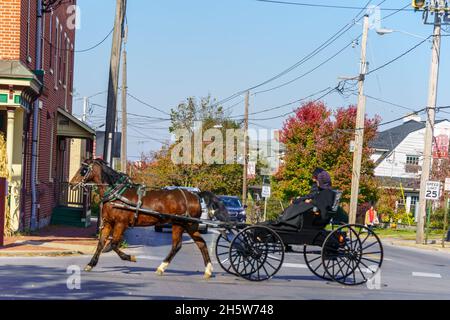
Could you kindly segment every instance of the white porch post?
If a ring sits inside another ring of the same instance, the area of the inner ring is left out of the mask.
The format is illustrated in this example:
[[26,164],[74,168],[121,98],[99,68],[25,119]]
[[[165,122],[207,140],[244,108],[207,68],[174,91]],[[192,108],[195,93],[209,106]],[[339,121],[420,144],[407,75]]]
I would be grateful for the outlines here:
[[7,113],[7,135],[6,139],[7,149],[7,166],[10,178],[13,176],[12,167],[13,161],[13,157],[14,135],[15,113],[15,108],[8,108]]

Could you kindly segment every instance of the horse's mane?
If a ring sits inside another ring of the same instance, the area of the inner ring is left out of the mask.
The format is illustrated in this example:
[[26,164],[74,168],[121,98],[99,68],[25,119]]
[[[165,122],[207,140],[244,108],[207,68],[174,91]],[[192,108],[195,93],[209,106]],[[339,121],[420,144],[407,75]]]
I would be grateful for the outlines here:
[[116,171],[110,167],[107,163],[107,162],[102,159],[94,159],[93,162],[98,164],[102,167],[101,174],[102,183],[109,184],[107,185],[112,185],[117,181],[124,176],[128,176],[127,175]]

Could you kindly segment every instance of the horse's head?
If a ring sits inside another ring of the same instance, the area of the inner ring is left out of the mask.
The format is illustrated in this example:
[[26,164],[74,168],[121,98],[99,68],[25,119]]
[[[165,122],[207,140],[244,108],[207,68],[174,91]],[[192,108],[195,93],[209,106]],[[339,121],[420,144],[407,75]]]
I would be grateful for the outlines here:
[[205,202],[208,209],[208,214],[210,219],[215,219],[221,221],[225,221],[223,222],[229,221],[229,215],[228,211],[220,199],[211,192],[205,191],[204,192],[200,192],[199,195]]
[[72,179],[69,183],[72,189],[79,187],[84,187],[86,184],[94,182],[96,183],[100,182],[99,177],[101,177],[102,168],[100,164],[95,160],[90,159],[83,162],[81,166]]

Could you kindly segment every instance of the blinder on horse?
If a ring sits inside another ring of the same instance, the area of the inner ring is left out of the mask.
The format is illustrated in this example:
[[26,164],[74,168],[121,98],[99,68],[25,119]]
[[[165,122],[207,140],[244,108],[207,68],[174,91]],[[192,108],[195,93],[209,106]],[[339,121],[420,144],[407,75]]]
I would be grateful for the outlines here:
[[83,162],[79,173],[81,177],[83,177],[80,182],[76,185],[71,188],[75,189],[79,187],[84,188],[86,188],[86,182],[88,179],[93,169],[93,164],[89,164],[85,162]]

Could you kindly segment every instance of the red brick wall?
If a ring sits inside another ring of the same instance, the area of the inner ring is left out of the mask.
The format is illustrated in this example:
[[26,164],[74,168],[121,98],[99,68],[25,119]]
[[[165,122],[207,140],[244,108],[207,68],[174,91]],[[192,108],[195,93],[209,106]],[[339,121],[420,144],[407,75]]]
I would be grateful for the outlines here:
[[20,54],[20,50],[21,14],[21,0],[1,0],[0,5],[0,60],[15,60],[19,59]]
[[[38,203],[40,207],[38,211],[38,224],[43,226],[49,223],[53,209],[58,203],[59,190],[58,185],[59,180],[67,181],[69,155],[66,150],[63,177],[58,177],[56,170],[58,163],[63,161],[62,155],[58,153],[59,146],[56,134],[57,108],[66,108],[68,112],[72,111],[73,76],[74,54],[72,48],[75,44],[75,30],[69,30],[67,22],[69,18],[67,11],[68,6],[76,4],[75,0],[71,2],[66,2],[52,13],[45,13],[43,18],[44,22],[43,35],[44,35],[42,68],[45,72],[44,79],[44,89],[40,99],[43,107],[40,111],[39,122],[38,181]],[[20,60],[32,70],[36,68],[35,46],[36,42],[36,0],[21,0],[21,17]],[[32,114],[29,118],[30,126],[27,135],[25,158],[26,169],[24,173],[26,177],[26,182],[22,221],[22,228],[26,229],[30,227],[31,209],[31,160]],[[68,64],[68,78],[66,81],[66,68],[61,72],[66,60]],[[27,27],[29,2],[30,4],[30,19],[29,32]],[[60,40],[56,41],[56,23],[59,19],[58,30],[58,36]],[[70,44],[67,51],[64,39],[69,39]],[[55,180],[51,181],[50,176]]]

